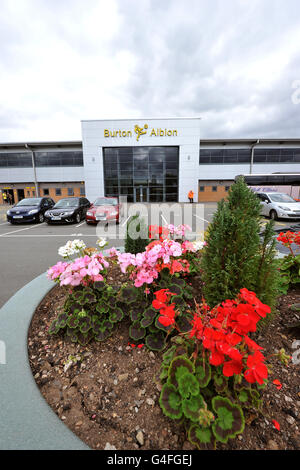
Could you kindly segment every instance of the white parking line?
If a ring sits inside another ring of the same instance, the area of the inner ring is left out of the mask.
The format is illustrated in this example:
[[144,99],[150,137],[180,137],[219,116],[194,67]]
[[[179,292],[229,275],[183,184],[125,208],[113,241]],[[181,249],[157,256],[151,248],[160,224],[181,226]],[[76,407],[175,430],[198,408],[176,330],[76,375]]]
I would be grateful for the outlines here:
[[22,231],[29,230],[34,228],[41,227],[43,225],[45,225],[45,223],[41,223],[43,224],[40,224],[33,226],[28,227],[21,229],[16,230],[2,234],[0,234],[0,237],[3,237],[9,235],[13,233],[16,233]]
[[79,227],[85,223],[85,221],[83,221],[83,222],[77,225],[76,224],[76,228]]
[[129,215],[128,217],[125,221],[121,226],[123,227],[126,223],[130,217]]
[[168,222],[162,214],[161,213],[161,217],[168,226]]
[[200,220],[204,220],[205,222],[209,223],[211,222],[203,218],[200,218],[202,217],[195,215],[197,214],[193,214],[193,216],[194,216],[200,219]]

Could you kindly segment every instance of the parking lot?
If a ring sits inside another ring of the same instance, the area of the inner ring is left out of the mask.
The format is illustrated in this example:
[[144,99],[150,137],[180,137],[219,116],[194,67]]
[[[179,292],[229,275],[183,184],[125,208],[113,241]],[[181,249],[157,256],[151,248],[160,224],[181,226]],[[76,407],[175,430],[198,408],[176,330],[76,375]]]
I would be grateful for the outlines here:
[[[0,206],[0,241],[1,259],[0,282],[0,307],[18,290],[37,276],[44,272],[61,258],[58,255],[58,248],[70,240],[78,238],[84,241],[87,246],[94,246],[99,236],[105,236],[109,243],[108,247],[119,247],[124,245],[126,226],[130,211],[126,211],[119,226],[113,225],[108,227],[87,225],[84,220],[77,224],[66,225],[26,224],[12,225],[6,221],[6,212],[9,206]],[[146,205],[145,219],[148,224],[159,223],[163,225],[167,223],[186,223],[193,226],[193,230],[198,234],[206,229],[217,207],[217,203],[207,203],[203,204],[177,204],[177,212],[173,221],[167,210],[159,216],[159,204]],[[278,221],[275,228],[283,230],[290,226],[291,222]],[[262,224],[266,223],[267,219],[262,218]],[[279,250],[285,252],[284,247]],[[183,221],[179,219],[184,215]]]

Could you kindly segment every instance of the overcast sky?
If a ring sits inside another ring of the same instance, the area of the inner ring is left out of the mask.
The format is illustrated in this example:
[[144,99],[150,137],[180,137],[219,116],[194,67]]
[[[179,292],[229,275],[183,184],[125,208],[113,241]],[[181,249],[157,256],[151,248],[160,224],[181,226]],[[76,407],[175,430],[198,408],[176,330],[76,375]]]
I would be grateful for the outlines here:
[[300,0],[0,0],[0,142],[81,139],[81,119],[88,119],[162,117],[202,117],[202,138],[285,137],[300,137]]

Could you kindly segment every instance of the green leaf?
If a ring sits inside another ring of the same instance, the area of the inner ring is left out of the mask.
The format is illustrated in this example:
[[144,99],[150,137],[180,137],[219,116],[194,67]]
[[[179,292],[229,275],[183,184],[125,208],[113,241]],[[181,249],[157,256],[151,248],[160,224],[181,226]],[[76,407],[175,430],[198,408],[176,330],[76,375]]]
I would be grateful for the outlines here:
[[51,324],[48,330],[48,333],[51,335],[57,334],[60,328],[61,327],[57,324],[57,320],[55,319]]
[[184,315],[184,317],[182,314],[178,316],[176,320],[178,326],[181,333],[186,333],[192,330],[192,326],[191,322],[192,320],[192,316],[188,315]]
[[132,339],[136,341],[137,341],[145,337],[146,332],[145,328],[142,327],[139,321],[134,321],[136,322],[133,322],[129,329],[129,334]]
[[186,306],[186,302],[185,301],[182,297],[178,296],[177,296],[172,299],[173,304],[174,303],[175,303],[175,307],[179,309],[181,309]]
[[71,328],[77,328],[79,323],[79,316],[78,318],[77,314],[72,314],[74,315],[69,316],[67,322],[68,327]]
[[217,393],[222,393],[227,389],[228,385],[228,379],[221,373],[219,374],[215,372],[213,376],[214,384]]
[[193,422],[199,422],[199,413],[200,409],[204,407],[204,402],[203,397],[199,394],[196,396],[192,396],[189,398],[185,398],[182,403],[182,407],[185,417],[189,419]]
[[79,332],[78,335],[78,341],[82,346],[86,346],[91,340],[93,337],[93,336],[90,331],[85,333]]
[[196,377],[198,381],[200,388],[204,388],[207,387],[211,379],[211,367],[209,363],[203,359],[201,358],[197,358],[195,365],[195,369]]
[[106,285],[104,281],[97,281],[93,283],[94,288],[98,291],[102,292],[106,287]]
[[192,362],[184,356],[176,356],[172,361],[170,365],[169,372],[169,382],[177,388],[178,388],[178,380],[180,377],[188,372],[192,374],[195,372],[195,368]]
[[156,333],[148,334],[145,339],[145,343],[147,348],[154,351],[162,351],[165,347],[166,343],[165,342],[165,337],[163,333],[156,330]]
[[194,424],[190,428],[188,433],[188,437],[189,441],[193,444],[200,450],[215,450],[216,446],[216,444],[214,436],[210,428],[204,428]]
[[109,307],[111,308],[115,308],[116,306],[116,298],[112,296],[110,296],[107,300],[106,302]]
[[70,337],[71,342],[77,343],[78,341],[78,334],[77,330],[69,330],[73,332],[71,333],[70,331],[70,334],[67,335]]
[[109,329],[102,326],[101,326],[99,330],[95,336],[95,340],[98,342],[100,342],[104,341],[111,335],[111,331]]
[[[176,295],[177,296],[181,296],[183,295],[183,291],[181,287],[180,286],[175,284],[172,284],[168,286],[168,288],[171,293]],[[173,302],[173,299],[172,300]]]
[[73,292],[72,297],[74,300],[79,302],[82,298],[83,297],[83,293],[82,290],[77,291]]
[[157,310],[154,309],[150,307],[151,308],[147,308],[143,313],[143,317],[141,321],[141,325],[146,328],[147,327],[148,327],[152,324],[154,320],[157,316]]
[[81,298],[79,301],[80,304],[83,305],[94,303],[98,300],[97,299],[96,296],[92,293],[85,293]]
[[120,322],[123,318],[123,314],[122,310],[118,308],[115,308],[110,312],[109,317],[109,321],[113,323]]
[[245,423],[244,416],[241,407],[232,403],[229,399],[219,396],[217,396],[212,399],[212,405],[213,409],[217,415],[217,418],[213,424],[212,428],[215,436],[220,442],[225,443],[228,441],[228,438],[234,438],[238,434],[242,433],[244,429]]
[[163,355],[163,362],[165,365],[169,365],[171,362],[174,356],[176,349],[176,345],[172,345]]
[[141,311],[139,310],[131,310],[130,315],[131,320],[134,322],[139,321],[141,319],[142,315]]
[[178,387],[180,395],[184,398],[189,398],[191,394],[192,395],[195,396],[199,394],[199,384],[197,380],[193,374],[189,372],[187,372],[180,375],[179,375],[177,379],[178,383]]
[[92,327],[92,321],[90,316],[86,316],[79,319],[79,323],[78,325],[82,334],[86,334]]
[[161,372],[159,377],[160,379],[160,381],[164,381],[168,376],[168,371],[169,367],[166,365],[162,365],[161,368]]
[[125,287],[124,289],[123,287],[120,293],[120,300],[126,304],[130,304],[137,301],[138,293],[138,289],[134,287]]
[[98,303],[96,307],[96,311],[101,314],[106,313],[109,311],[109,307],[102,299],[102,301]]
[[172,384],[166,383],[163,387],[161,393],[159,401],[161,407],[164,414],[170,418],[175,419],[180,419],[182,415],[182,402],[181,397],[176,388]]
[[72,314],[76,314],[80,312],[82,308],[80,304],[81,303],[76,302],[72,302],[69,306],[69,312]]

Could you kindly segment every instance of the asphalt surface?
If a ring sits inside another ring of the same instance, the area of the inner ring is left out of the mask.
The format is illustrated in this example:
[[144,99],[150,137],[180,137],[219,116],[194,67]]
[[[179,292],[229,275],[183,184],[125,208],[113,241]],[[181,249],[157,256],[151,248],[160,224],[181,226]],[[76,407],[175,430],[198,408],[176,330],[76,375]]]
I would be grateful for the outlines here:
[[[107,248],[124,246],[126,223],[129,214],[127,210],[119,226],[112,225],[107,228],[102,225],[95,226],[87,225],[84,220],[77,224],[64,225],[30,224],[25,224],[12,225],[6,221],[6,212],[9,206],[0,206],[0,257],[1,261],[0,276],[0,307],[18,290],[57,262],[62,259],[58,254],[58,249],[69,240],[78,239],[83,240],[87,246],[96,246],[97,239],[101,236],[106,237],[109,243]],[[176,224],[183,223],[190,224],[197,235],[205,230],[210,222],[217,207],[217,203],[208,203],[204,204],[179,204],[175,206],[175,221],[166,210],[162,215],[158,216],[158,204],[146,205],[145,221],[149,224],[159,224],[163,225],[167,222]],[[276,229],[285,230],[291,223],[280,221],[276,223]],[[266,223],[268,219],[262,219],[262,224]],[[279,247],[281,252],[286,252],[284,248]]]

